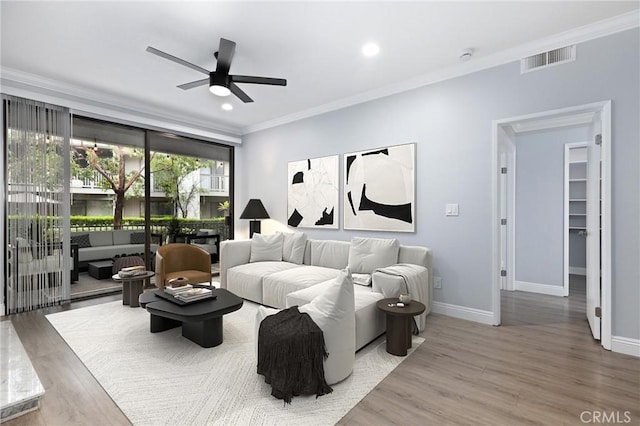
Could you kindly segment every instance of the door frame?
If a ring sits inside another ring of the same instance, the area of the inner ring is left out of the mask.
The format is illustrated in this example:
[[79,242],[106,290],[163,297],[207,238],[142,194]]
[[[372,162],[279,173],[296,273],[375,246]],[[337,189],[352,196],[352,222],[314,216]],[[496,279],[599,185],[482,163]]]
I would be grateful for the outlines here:
[[601,174],[602,182],[602,204],[601,269],[602,278],[601,297],[601,344],[606,349],[611,350],[611,321],[612,315],[611,292],[611,176],[612,169],[611,152],[611,100],[598,102],[500,119],[492,120],[492,158],[491,179],[492,213],[491,217],[492,239],[492,325],[499,325],[501,321],[500,301],[501,281],[501,238],[500,221],[501,205],[500,182],[500,164],[502,151],[499,146],[504,142],[505,129],[522,122],[535,122],[542,123],[538,129],[552,128],[575,124],[578,119],[585,123],[585,117],[598,115],[601,123],[601,131],[602,139],[601,152],[602,170]]

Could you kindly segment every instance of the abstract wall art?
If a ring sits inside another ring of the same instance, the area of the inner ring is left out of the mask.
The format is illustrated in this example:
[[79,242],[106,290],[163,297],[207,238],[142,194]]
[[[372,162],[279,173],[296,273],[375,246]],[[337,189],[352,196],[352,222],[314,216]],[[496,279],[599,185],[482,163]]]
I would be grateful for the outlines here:
[[288,162],[288,225],[292,227],[338,229],[339,199],[339,159],[338,155]]
[[415,143],[402,145],[393,146],[345,154],[344,177],[344,229],[402,232],[415,232]]

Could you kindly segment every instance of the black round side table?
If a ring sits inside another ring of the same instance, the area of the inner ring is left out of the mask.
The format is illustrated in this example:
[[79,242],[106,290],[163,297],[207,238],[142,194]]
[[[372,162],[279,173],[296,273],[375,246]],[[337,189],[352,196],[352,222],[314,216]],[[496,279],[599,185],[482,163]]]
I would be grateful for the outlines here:
[[131,307],[139,307],[139,297],[143,292],[144,279],[153,277],[156,274],[152,271],[146,271],[142,274],[133,276],[122,277],[118,274],[113,275],[112,279],[123,283],[123,305],[128,305]]
[[399,356],[407,356],[407,351],[412,345],[412,317],[420,314],[425,311],[426,306],[418,301],[412,301],[402,307],[398,307],[399,298],[387,298],[377,302],[377,308],[386,314],[386,349],[388,353]]

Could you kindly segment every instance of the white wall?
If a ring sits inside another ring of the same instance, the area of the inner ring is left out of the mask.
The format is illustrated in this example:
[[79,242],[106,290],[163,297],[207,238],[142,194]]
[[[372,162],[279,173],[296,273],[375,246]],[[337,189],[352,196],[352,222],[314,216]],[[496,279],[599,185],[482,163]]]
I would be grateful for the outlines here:
[[[487,311],[491,310],[492,251],[491,128],[492,120],[612,99],[613,173],[613,335],[640,339],[640,315],[638,311],[640,272],[638,257],[640,249],[639,222],[639,153],[640,33],[638,28],[578,45],[577,61],[521,75],[518,62],[509,64],[248,135],[236,152],[236,209],[237,239],[248,235],[248,222],[237,218],[249,198],[261,198],[271,217],[281,225],[286,224],[287,189],[286,180],[287,161],[297,160],[409,142],[417,142],[417,181],[416,232],[412,234],[371,233],[347,231],[308,230],[310,237],[347,240],[356,234],[399,238],[402,243],[428,246],[434,250],[434,275],[443,277],[443,288],[434,292],[434,300]],[[460,203],[460,217],[445,217],[445,203]]]
[[575,127],[554,129],[520,134],[515,137],[516,153],[516,193],[515,208],[516,212],[515,261],[515,280],[530,283],[563,286],[564,276],[564,262],[563,258],[564,240],[564,149],[565,143],[587,142],[589,135],[589,125]]

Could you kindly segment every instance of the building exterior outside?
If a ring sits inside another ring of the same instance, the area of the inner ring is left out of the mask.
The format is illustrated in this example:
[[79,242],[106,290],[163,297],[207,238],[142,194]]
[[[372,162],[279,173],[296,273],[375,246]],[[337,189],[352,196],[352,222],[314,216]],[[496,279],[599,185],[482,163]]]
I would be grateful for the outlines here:
[[[226,212],[219,210],[219,204],[229,200],[229,162],[212,160],[210,165],[188,174],[182,182],[181,191],[186,191],[195,185],[199,187],[198,194],[189,202],[187,210],[187,217],[191,219],[208,219],[223,216]],[[114,196],[113,191],[104,188],[100,181],[105,179],[99,172],[94,171],[89,178],[76,175],[72,176],[71,183],[71,216],[108,216],[113,214],[114,208],[113,204]],[[180,216],[164,193],[154,182],[154,173],[151,172],[151,216]],[[132,189],[126,192],[123,217],[144,217],[144,194]],[[144,160],[131,155],[125,155],[125,172],[139,170],[144,164]],[[110,149],[110,145],[98,145],[101,151]],[[83,163],[82,167],[91,167]]]

